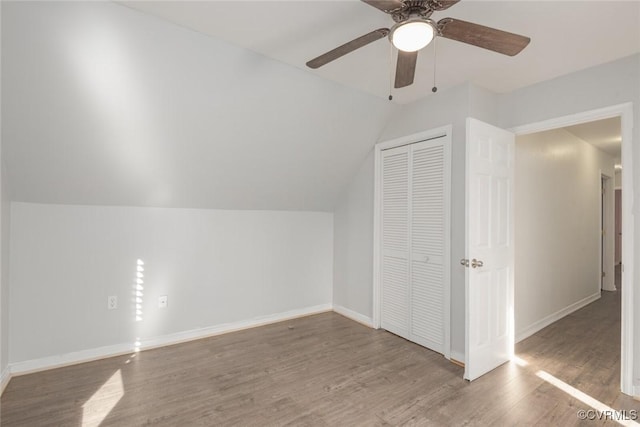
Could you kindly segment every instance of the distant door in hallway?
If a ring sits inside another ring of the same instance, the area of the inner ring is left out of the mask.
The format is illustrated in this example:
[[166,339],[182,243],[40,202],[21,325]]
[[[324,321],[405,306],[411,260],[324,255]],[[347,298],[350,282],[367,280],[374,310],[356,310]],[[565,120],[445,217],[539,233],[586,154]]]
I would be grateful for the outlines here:
[[622,260],[622,189],[616,189],[615,192],[615,264],[617,265],[621,264]]

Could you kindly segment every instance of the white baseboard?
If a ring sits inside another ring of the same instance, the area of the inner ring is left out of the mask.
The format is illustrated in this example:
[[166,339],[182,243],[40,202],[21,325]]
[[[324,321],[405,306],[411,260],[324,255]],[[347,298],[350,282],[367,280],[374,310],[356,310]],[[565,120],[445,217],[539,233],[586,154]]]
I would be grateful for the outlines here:
[[598,292],[572,304],[534,323],[520,331],[516,332],[515,337],[515,343],[519,342],[525,339],[553,323],[587,305],[597,300],[601,297],[601,293]]
[[450,360],[453,360],[460,363],[464,365],[465,363],[465,354],[461,353],[462,352],[454,351],[452,350],[450,354]]
[[373,322],[371,318],[354,311],[345,307],[338,305],[334,305],[332,310],[341,315],[364,325],[370,328],[373,328]]
[[5,369],[0,372],[0,396],[1,396],[9,382],[11,378],[11,374],[9,366],[8,365]]
[[323,304],[302,309],[291,310],[286,312],[257,317],[252,319],[218,325],[170,334],[143,340],[137,346],[133,343],[124,343],[42,358],[20,362],[10,363],[10,375],[22,375],[39,371],[62,367],[135,352],[199,339],[275,323],[301,317],[332,311],[332,304]]

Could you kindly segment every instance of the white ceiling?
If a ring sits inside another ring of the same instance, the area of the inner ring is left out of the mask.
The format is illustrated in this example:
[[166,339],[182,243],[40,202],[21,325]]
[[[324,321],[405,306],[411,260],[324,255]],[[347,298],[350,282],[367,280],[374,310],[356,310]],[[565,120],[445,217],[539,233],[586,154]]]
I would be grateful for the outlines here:
[[[504,93],[542,81],[617,59],[640,51],[640,1],[489,1],[463,0],[448,10],[434,14],[435,21],[448,16],[528,36],[533,40],[519,56],[509,57],[446,39],[437,39],[437,87],[444,89],[468,81],[498,93]],[[389,27],[392,23],[389,16],[357,0],[345,1],[264,1],[127,1],[123,4],[253,51],[317,75],[383,98],[389,95],[392,64],[390,44],[384,38],[317,70],[309,70],[304,65],[307,61],[341,44],[380,27]],[[415,84],[393,92],[395,102],[406,103],[430,95],[433,84],[433,49],[429,46],[420,53]]]
[[565,129],[577,137],[593,145],[597,148],[611,155],[616,159],[621,158],[621,121],[619,117],[595,121],[567,127]]

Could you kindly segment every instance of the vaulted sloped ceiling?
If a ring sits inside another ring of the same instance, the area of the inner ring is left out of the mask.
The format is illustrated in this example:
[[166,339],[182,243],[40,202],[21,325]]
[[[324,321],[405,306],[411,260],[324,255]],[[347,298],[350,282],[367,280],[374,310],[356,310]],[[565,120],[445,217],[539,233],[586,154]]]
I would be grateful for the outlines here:
[[2,3],[2,128],[3,160],[8,170],[13,200],[44,203],[242,209],[331,210],[337,197],[375,141],[393,109],[393,104],[252,52],[113,3],[83,2]]
[[[125,5],[222,39],[315,74],[375,95],[383,99],[392,91],[396,103],[408,103],[431,96],[434,79],[434,65],[437,65],[436,83],[441,91],[469,82],[497,93],[505,93],[543,81],[625,57],[640,51],[640,2],[605,0],[534,1],[520,0],[462,0],[446,10],[435,12],[432,17],[436,21],[448,17],[464,20],[531,37],[531,43],[518,56],[510,57],[441,37],[418,53],[415,84],[397,90],[390,88],[390,75],[395,68],[395,58],[388,39],[381,39],[316,70],[310,70],[304,65],[307,61],[339,45],[378,28],[388,28],[394,23],[389,16],[359,0],[217,0],[213,1],[171,0],[154,1],[120,0]],[[437,56],[433,51],[437,44]]]

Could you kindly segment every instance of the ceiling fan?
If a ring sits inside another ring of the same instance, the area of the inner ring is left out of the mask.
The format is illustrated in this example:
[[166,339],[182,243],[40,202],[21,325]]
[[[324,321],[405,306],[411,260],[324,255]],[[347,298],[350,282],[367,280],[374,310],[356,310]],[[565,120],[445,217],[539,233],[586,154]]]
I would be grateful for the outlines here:
[[436,22],[429,18],[434,12],[446,10],[461,0],[361,0],[364,2],[390,15],[395,23],[391,28],[380,28],[346,43],[305,63],[309,68],[316,69],[355,50],[387,36],[398,51],[394,88],[400,88],[411,85],[414,80],[418,51],[428,45],[437,36],[473,45],[506,55],[513,56],[522,51],[530,42],[530,38],[477,24],[452,18],[444,18]]

